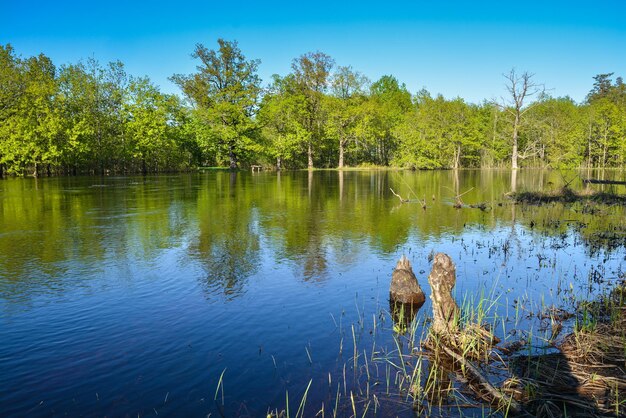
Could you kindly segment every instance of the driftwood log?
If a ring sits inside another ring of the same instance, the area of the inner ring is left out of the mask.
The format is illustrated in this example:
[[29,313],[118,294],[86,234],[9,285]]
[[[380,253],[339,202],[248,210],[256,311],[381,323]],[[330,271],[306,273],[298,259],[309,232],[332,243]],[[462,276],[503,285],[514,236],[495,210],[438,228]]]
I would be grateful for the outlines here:
[[392,278],[390,288],[390,300],[395,303],[398,303],[412,305],[418,308],[422,306],[425,301],[425,297],[424,293],[419,285],[409,260],[403,255],[398,262],[392,274]]

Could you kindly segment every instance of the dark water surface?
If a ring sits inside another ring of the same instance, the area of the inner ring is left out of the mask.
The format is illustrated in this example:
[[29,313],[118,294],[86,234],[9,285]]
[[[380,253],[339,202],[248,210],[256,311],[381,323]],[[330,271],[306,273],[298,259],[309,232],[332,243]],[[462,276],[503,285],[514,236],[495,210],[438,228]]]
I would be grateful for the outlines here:
[[[330,417],[337,401],[337,416],[353,415],[352,398],[359,417],[367,407],[369,415],[412,416],[409,401],[388,391],[389,361],[366,365],[382,377],[370,377],[371,386],[360,386],[362,364],[397,349],[387,295],[392,269],[400,255],[407,254],[428,296],[429,253],[444,251],[457,262],[457,301],[472,305],[475,295],[486,294],[503,323],[495,332],[509,339],[504,321],[536,334],[542,333],[519,306],[539,310],[546,306],[572,306],[574,299],[589,298],[622,276],[626,223],[623,208],[582,205],[513,206],[503,195],[512,189],[558,188],[565,178],[558,172],[521,171],[515,180],[505,171],[417,172],[353,172],[235,173],[222,172],[154,177],[11,179],[0,181],[0,416],[157,416],[264,416],[270,410],[285,410],[287,396],[294,417],[309,382],[304,416],[314,416],[323,406]],[[488,210],[452,207],[454,195],[469,191],[460,198],[467,204],[486,202]],[[389,187],[406,198],[426,200],[426,211],[417,203],[401,204]],[[429,302],[418,315],[428,317]]]

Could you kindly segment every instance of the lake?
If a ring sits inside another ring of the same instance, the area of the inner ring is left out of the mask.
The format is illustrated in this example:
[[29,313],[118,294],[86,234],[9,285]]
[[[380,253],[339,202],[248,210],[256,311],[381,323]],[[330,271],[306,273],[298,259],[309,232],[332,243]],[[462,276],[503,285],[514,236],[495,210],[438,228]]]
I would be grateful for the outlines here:
[[[511,329],[539,337],[548,332],[533,314],[551,306],[570,308],[580,299],[590,299],[624,276],[626,217],[622,207],[581,204],[532,206],[515,205],[504,195],[512,190],[550,190],[572,180],[572,187],[584,187],[574,173],[522,169],[513,179],[510,171],[470,171],[416,171],[214,172],[146,177],[8,179],[0,181],[0,415],[7,416],[260,416],[289,409],[290,415],[313,416],[323,409],[327,416],[413,416],[411,402],[398,373],[401,352],[407,354],[428,327],[429,300],[418,313],[411,332],[392,321],[388,297],[391,272],[401,255],[407,255],[426,295],[430,294],[427,278],[434,252],[448,253],[457,265],[456,299],[469,307],[482,295],[491,301],[495,333],[505,341],[519,337]],[[474,405],[465,412],[481,416],[486,407]],[[466,206],[454,208],[457,194]],[[467,206],[485,202],[484,210]],[[402,203],[389,189],[411,202]]]

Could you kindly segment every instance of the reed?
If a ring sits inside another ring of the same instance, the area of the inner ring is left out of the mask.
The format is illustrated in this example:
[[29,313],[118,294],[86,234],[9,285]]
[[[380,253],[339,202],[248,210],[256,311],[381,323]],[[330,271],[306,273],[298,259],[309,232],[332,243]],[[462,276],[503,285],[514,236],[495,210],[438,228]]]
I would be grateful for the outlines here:
[[214,401],[217,401],[219,391],[220,391],[221,388],[221,395],[222,405],[224,405],[224,397],[223,378],[225,373],[227,369],[226,367],[222,372],[219,378],[214,397]]

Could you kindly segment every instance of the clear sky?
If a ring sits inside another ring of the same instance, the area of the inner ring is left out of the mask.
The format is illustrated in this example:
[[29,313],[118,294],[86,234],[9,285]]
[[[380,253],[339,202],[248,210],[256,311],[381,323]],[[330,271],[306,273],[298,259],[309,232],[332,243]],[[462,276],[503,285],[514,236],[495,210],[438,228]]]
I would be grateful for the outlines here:
[[289,72],[292,59],[306,52],[319,50],[332,56],[339,65],[349,65],[374,80],[385,74],[393,74],[414,93],[425,86],[432,94],[440,93],[449,98],[459,96],[473,103],[505,95],[503,74],[513,68],[534,73],[536,82],[543,83],[553,96],[568,95],[578,101],[583,100],[598,73],[613,72],[626,78],[626,0],[584,1],[428,1],[386,2],[296,1],[272,2],[237,0],[179,2],[116,0],[105,2],[76,1],[0,0],[0,44],[11,43],[19,55],[28,56],[43,52],[59,65],[92,56],[102,62],[120,59],[132,75],[149,77],[166,92],[179,91],[167,78],[174,73],[192,73],[196,66],[190,55],[197,42],[215,49],[217,38],[237,40],[246,57],[261,59],[260,75],[266,83],[274,73],[284,75]]

